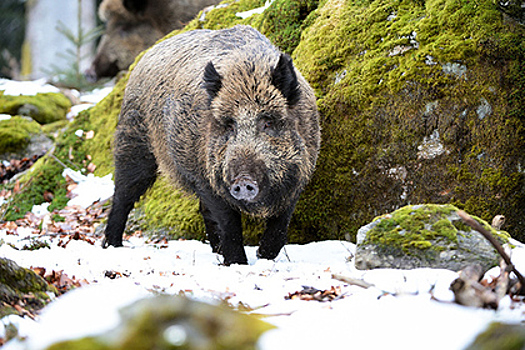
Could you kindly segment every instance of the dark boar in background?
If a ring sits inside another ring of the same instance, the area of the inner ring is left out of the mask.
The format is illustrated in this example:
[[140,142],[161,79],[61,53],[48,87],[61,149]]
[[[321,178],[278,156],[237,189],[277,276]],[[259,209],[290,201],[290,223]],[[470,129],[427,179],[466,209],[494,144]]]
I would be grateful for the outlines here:
[[86,73],[89,79],[94,81],[102,77],[112,77],[122,70],[126,70],[139,53],[153,45],[156,41],[172,31],[181,28],[207,6],[217,3],[221,0],[104,0],[99,7],[99,16],[106,25],[105,32],[98,46],[95,58],[90,68]]
[[257,254],[259,258],[274,259],[287,241],[287,229],[298,198],[314,170],[320,144],[320,131],[316,103],[312,89],[292,64],[291,58],[277,50],[262,34],[249,26],[237,26],[231,29],[215,31],[197,30],[178,35],[158,44],[146,53],[134,69],[127,85],[114,143],[115,175],[115,190],[113,206],[108,220],[105,245],[121,246],[123,232],[128,214],[137,200],[155,181],[158,170],[170,177],[177,186],[197,195],[207,234],[214,251],[222,254],[226,265],[235,263],[246,264],[247,260],[244,249],[241,222],[241,212],[265,219],[266,225]]

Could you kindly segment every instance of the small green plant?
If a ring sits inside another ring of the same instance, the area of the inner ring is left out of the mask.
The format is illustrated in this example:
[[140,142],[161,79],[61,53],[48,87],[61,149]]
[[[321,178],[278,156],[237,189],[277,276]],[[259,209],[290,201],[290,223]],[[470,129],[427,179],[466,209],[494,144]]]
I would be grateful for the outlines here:
[[75,33],[60,20],[55,29],[63,35],[74,45],[75,49],[68,49],[64,54],[57,54],[71,63],[69,67],[63,68],[53,64],[50,69],[45,72],[56,77],[55,83],[72,88],[83,90],[88,90],[97,86],[88,81],[81,70],[80,63],[87,56],[82,54],[82,47],[100,37],[104,26],[98,26],[92,29],[86,31],[82,26],[82,0],[78,0],[77,21],[77,27]]

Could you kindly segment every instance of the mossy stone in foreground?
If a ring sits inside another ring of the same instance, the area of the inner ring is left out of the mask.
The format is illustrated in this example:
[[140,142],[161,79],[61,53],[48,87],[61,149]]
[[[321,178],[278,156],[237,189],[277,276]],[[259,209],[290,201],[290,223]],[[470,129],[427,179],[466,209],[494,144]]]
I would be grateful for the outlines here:
[[525,327],[520,324],[507,324],[496,322],[494,322],[489,325],[488,329],[476,337],[473,343],[466,348],[466,350],[521,350],[525,348]]
[[39,93],[33,96],[27,95],[14,96],[10,95],[4,95],[2,90],[0,93],[0,114],[19,115],[29,116],[41,124],[46,124],[60,120],[65,119],[68,111],[71,106],[71,101],[61,93]]
[[154,349],[162,350],[175,349],[200,350],[200,349],[237,350],[256,349],[256,343],[260,335],[274,327],[251,316],[234,311],[225,306],[216,306],[192,300],[186,297],[161,295],[155,297],[143,299],[121,310],[121,323],[118,328],[102,335],[57,343],[47,348],[47,350],[82,350],[86,349],[103,350],[131,350]]
[[40,310],[50,299],[48,292],[58,293],[53,287],[49,286],[45,280],[32,271],[18,266],[14,261],[0,257],[0,319],[5,316],[11,314],[16,314],[21,315],[21,313],[12,306],[22,300],[24,300],[25,308],[32,312]]
[[[457,213],[458,209],[451,205],[417,205],[404,207],[391,213],[377,218],[372,222],[359,230],[355,261],[356,267],[360,269],[387,268],[409,269],[422,267],[443,268],[457,271],[469,265],[480,264],[485,271],[499,263],[499,255],[486,239],[478,232],[472,229],[464,223]],[[493,229],[481,219],[473,217],[486,228],[502,243],[508,242],[509,237],[507,233]]]

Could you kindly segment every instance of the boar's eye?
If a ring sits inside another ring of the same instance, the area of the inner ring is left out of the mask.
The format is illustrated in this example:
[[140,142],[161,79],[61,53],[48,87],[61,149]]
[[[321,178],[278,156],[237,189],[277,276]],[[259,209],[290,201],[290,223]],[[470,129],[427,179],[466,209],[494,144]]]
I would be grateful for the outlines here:
[[235,133],[236,129],[236,123],[234,119],[230,118],[225,118],[222,122],[222,127],[226,135],[227,134],[229,136]]
[[259,123],[259,130],[271,136],[277,136],[278,133],[277,122],[274,117],[268,116],[264,116],[259,119],[258,125]]

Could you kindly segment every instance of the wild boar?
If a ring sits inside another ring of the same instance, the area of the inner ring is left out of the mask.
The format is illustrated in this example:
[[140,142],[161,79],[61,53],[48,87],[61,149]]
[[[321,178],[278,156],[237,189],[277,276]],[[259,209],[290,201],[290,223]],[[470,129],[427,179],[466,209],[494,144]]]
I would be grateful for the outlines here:
[[113,77],[120,71],[127,69],[139,53],[153,45],[156,41],[172,31],[181,28],[197,15],[199,11],[208,6],[218,3],[221,0],[103,0],[99,7],[99,16],[106,25],[105,32],[97,48],[97,52],[91,66],[86,73],[87,77],[93,81],[103,77]]
[[114,142],[115,180],[115,191],[113,204],[108,221],[105,245],[121,246],[127,216],[136,200],[155,182],[158,171],[168,176],[176,186],[196,195],[200,201],[200,211],[204,220],[207,235],[214,251],[222,254],[226,265],[247,263],[242,234],[241,213],[263,218],[266,224],[257,253],[258,258],[274,259],[286,242],[288,226],[297,201],[314,170],[320,145],[320,130],[314,93],[306,81],[294,67],[291,58],[274,47],[267,38],[251,27],[237,26],[226,30],[196,30],[175,36],[156,45],[146,53],[133,70],[126,89]]

